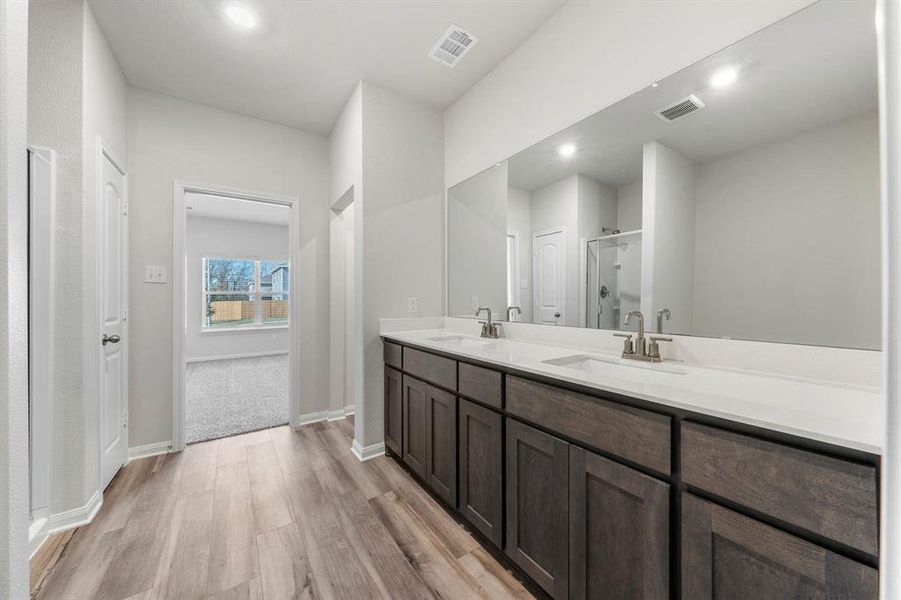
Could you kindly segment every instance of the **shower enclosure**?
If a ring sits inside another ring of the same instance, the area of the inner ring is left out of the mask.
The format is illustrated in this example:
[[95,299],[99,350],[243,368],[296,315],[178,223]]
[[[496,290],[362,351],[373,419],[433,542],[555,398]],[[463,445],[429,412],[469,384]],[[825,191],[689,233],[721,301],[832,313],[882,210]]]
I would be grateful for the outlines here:
[[584,241],[585,261],[585,326],[591,328],[617,330],[623,328],[622,316],[632,310],[640,310],[641,270],[641,238],[640,231],[603,236]]

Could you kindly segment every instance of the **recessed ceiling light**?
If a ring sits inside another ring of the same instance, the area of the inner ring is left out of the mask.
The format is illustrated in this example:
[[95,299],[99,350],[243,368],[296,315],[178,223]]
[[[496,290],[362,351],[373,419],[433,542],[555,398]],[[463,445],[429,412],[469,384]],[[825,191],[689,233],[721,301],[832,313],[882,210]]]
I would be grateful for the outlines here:
[[709,81],[712,88],[725,88],[732,84],[737,80],[738,74],[738,68],[736,67],[730,66],[721,68],[714,72]]
[[558,152],[561,157],[568,158],[572,156],[576,153],[577,148],[574,144],[568,143],[569,144],[564,144],[558,147]]
[[230,5],[226,7],[225,12],[226,16],[236,25],[245,29],[250,29],[255,27],[257,23],[256,16],[249,10],[243,6],[235,5]]

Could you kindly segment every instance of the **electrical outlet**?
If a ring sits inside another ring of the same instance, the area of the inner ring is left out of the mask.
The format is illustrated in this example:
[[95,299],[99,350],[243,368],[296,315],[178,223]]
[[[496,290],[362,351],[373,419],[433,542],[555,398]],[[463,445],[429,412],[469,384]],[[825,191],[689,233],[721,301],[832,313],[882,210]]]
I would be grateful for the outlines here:
[[144,282],[147,283],[163,284],[167,283],[167,266],[155,266],[149,265],[145,267]]
[[474,311],[478,310],[479,306],[479,297],[477,296],[472,296],[471,299],[471,310]]
[[419,311],[420,297],[408,297],[408,313],[418,313]]

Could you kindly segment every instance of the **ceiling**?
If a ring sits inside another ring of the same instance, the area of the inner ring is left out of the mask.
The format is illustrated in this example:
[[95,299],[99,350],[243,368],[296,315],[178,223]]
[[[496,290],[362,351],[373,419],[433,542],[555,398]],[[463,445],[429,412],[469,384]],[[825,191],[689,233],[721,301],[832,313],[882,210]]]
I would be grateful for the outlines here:
[[[259,26],[253,30],[240,30],[224,17],[225,0],[150,0],[144,1],[88,0],[96,18],[131,85],[317,133],[328,134],[357,82],[362,79],[445,109],[518,46],[561,5],[563,0],[494,0],[490,1],[406,0],[353,1],[347,0],[271,0],[240,3],[257,15]],[[426,55],[452,23],[461,26],[480,40],[452,70]]]
[[202,217],[263,224],[289,226],[290,210],[287,206],[257,201],[252,201],[205,194],[189,193],[186,197],[186,214],[190,217]]
[[[819,2],[671,76],[537,144],[508,160],[510,185],[530,191],[577,172],[609,185],[623,185],[641,179],[642,144],[656,139],[694,162],[703,163],[734,152],[785,138],[864,113],[877,111],[877,68],[873,2]],[[669,123],[652,114],[692,93],[698,96],[707,107]],[[740,65],[737,81],[725,89],[713,89],[708,82],[711,74],[724,65]],[[579,150],[570,159],[562,159],[557,150],[562,144],[574,144]]]

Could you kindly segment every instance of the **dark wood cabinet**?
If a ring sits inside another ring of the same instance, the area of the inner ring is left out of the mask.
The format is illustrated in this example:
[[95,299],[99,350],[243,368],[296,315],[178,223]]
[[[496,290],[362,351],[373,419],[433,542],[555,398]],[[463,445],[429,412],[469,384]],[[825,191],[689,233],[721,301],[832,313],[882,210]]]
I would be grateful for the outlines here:
[[682,428],[682,479],[687,484],[860,550],[874,556],[878,555],[878,475],[875,467],[833,457],[692,422],[685,422]]
[[426,474],[425,478],[430,488],[453,507],[456,503],[457,452],[456,445],[456,397],[452,394],[434,387],[426,385],[427,433]]
[[575,446],[570,446],[569,529],[570,599],[607,598],[622,600],[663,600],[669,597],[669,485],[632,469]]
[[554,598],[568,598],[568,513],[569,509],[568,496],[569,444],[555,437],[508,418],[506,423],[506,500],[507,520],[505,553],[540,586]]
[[465,399],[460,399],[458,411],[459,447],[459,498],[458,509],[471,525],[498,547],[502,547],[503,477],[503,438],[502,433],[503,419],[500,414]]
[[555,598],[637,600],[788,599],[875,600],[878,596],[878,457],[850,453],[713,419],[701,423],[698,415],[543,380],[516,371],[471,364],[465,359],[385,341],[385,445],[421,482],[479,532],[486,548],[501,548],[510,567]]
[[403,431],[402,438],[403,460],[414,472],[424,479],[426,471],[427,449],[427,384],[417,379],[403,375],[402,409]]
[[733,600],[755,599],[780,600],[814,599],[831,600],[875,600],[878,596],[878,574],[876,570],[752,519],[688,494],[683,494],[682,535],[682,597],[686,600],[726,599]]
[[403,387],[402,376],[397,370],[385,366],[385,390],[384,394],[385,410],[385,445],[398,455],[402,454],[402,434],[403,420],[402,416],[403,406]]

